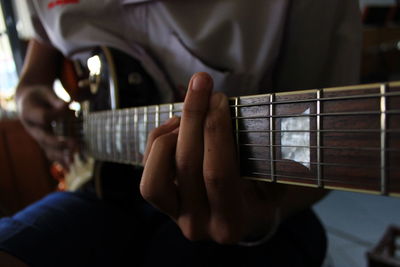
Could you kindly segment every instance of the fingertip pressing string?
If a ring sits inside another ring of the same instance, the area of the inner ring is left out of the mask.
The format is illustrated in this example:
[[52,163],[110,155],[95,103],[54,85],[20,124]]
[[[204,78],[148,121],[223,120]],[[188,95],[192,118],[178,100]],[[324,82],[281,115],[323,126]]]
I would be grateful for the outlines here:
[[237,243],[237,245],[245,247],[253,247],[258,246],[264,244],[270,240],[275,234],[277,231],[280,224],[281,220],[280,208],[278,206],[275,210],[274,217],[272,223],[272,225],[270,231],[265,234],[264,236],[259,239],[252,241],[242,241]]

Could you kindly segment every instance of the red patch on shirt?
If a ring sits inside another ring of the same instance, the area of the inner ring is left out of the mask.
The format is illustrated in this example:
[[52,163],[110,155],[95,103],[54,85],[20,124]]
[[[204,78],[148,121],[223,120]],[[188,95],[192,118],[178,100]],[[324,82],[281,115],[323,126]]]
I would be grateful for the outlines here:
[[57,6],[60,6],[70,4],[77,4],[81,1],[79,0],[55,0],[57,1],[52,1],[48,3],[48,9],[51,9]]

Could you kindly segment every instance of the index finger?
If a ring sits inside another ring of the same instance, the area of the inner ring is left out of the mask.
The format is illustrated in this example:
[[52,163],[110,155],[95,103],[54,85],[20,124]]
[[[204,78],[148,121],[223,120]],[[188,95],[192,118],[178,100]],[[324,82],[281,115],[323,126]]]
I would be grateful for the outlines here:
[[208,203],[202,177],[203,145],[203,127],[208,107],[209,98],[212,90],[212,79],[207,73],[198,73],[193,76],[190,82],[188,91],[184,102],[176,152],[176,161],[177,179],[180,191],[181,209],[182,220],[189,220],[190,223],[200,223],[206,212],[208,215]]

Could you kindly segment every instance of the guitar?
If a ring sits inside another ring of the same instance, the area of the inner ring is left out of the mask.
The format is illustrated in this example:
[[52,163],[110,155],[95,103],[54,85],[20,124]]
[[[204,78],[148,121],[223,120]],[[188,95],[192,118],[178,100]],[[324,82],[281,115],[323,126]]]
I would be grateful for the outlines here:
[[[242,177],[246,179],[321,188],[353,191],[400,197],[400,82],[385,83],[267,94],[229,98],[231,117]],[[87,161],[92,169],[94,160],[104,162],[114,162],[141,166],[148,133],[173,116],[180,116],[182,112],[182,103],[177,103],[132,107],[117,107],[118,100],[110,105],[111,110],[96,110],[89,108],[83,113],[75,131],[82,133],[84,149],[91,159]],[[115,62],[114,51],[103,47],[90,60],[98,61],[95,65],[102,68],[90,71],[90,88],[93,95],[101,94],[100,90],[105,90],[116,100],[118,93],[117,87],[122,88]],[[81,185],[93,177],[88,171],[83,180],[73,166],[74,175],[67,179],[71,189]],[[86,164],[80,163],[81,167]]]

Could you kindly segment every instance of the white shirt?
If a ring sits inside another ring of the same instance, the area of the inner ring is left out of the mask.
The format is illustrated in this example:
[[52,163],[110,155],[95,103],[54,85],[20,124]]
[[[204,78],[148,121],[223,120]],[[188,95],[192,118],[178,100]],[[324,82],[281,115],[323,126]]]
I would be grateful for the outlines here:
[[173,101],[167,80],[171,80],[174,87],[185,87],[193,73],[204,70],[213,76],[216,90],[222,91],[231,96],[264,93],[270,90],[291,90],[342,85],[358,82],[361,39],[361,24],[358,4],[356,0],[207,0],[176,0],[172,1],[140,0],[77,0],[51,6],[52,1],[34,0],[35,9],[44,29],[47,34],[40,33],[40,26],[36,27],[42,39],[47,39],[65,55],[71,57],[79,57],[80,51],[100,45],[115,47],[140,60],[145,68],[154,79],[163,93],[165,101]]

